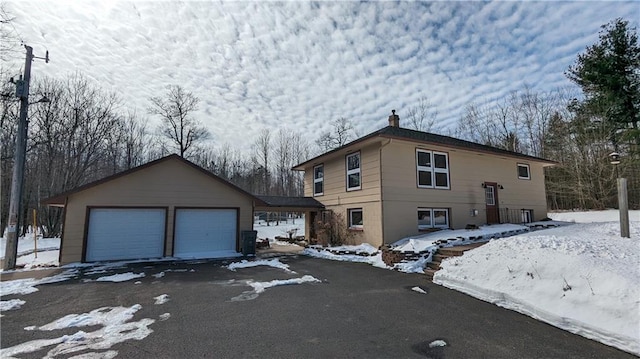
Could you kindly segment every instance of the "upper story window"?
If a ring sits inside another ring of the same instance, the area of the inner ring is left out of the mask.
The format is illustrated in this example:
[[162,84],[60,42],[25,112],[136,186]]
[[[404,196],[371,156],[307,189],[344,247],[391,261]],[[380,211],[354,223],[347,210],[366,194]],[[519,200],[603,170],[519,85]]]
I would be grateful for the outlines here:
[[519,179],[524,179],[529,180],[531,179],[530,172],[530,168],[528,164],[517,164],[518,176]]
[[416,149],[417,178],[418,188],[426,188],[449,189],[450,187],[449,182],[448,153],[445,153]]
[[360,152],[356,152],[346,156],[346,183],[347,191],[356,190],[361,189],[361,171]]
[[323,188],[324,172],[323,165],[318,165],[313,168],[313,186],[314,190],[313,195],[316,196],[323,195]]

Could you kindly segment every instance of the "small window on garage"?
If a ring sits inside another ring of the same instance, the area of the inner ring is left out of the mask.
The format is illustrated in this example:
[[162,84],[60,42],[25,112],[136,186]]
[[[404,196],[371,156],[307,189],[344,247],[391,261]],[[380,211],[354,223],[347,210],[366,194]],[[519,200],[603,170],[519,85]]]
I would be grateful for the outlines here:
[[517,164],[518,174],[518,178],[520,179],[529,180],[531,179],[530,174],[530,168],[528,164]]
[[323,165],[321,164],[322,165],[315,166],[313,171],[314,175],[314,196],[318,196],[323,195],[323,188],[324,174]]
[[363,227],[363,212],[362,208],[355,208],[351,209],[348,209],[348,218],[349,222],[348,223],[349,229],[362,229]]

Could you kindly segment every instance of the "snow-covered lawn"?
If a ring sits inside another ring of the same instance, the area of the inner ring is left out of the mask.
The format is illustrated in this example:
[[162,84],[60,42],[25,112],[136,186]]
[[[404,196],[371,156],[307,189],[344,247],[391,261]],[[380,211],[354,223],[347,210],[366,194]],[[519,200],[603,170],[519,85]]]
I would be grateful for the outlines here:
[[[59,251],[60,243],[60,238],[38,238],[35,244],[32,234],[26,237],[21,237],[18,241],[17,259],[16,263],[19,268],[30,269],[54,267],[58,266]],[[6,240],[4,237],[0,239],[0,258],[4,258],[6,247]],[[37,244],[37,252],[35,251]]]
[[566,330],[601,342],[635,354],[640,355],[640,221],[633,221],[631,225],[632,238],[620,238],[618,222],[585,223],[523,234],[508,238],[496,239],[481,247],[467,252],[463,256],[442,261],[442,269],[435,273],[434,282],[506,308],[512,309]]

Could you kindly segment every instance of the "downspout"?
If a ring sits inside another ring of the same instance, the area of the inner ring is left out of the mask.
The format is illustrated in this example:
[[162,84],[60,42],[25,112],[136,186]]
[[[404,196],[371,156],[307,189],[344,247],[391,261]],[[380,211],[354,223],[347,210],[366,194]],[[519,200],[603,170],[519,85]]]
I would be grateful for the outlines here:
[[381,145],[379,151],[379,164],[380,172],[379,170],[380,192],[380,201],[381,221],[382,241],[382,245],[386,244],[385,243],[384,236],[385,233],[384,228],[384,201],[383,178],[383,164],[382,158],[383,148],[390,144],[392,141],[392,139],[387,139],[387,142]]

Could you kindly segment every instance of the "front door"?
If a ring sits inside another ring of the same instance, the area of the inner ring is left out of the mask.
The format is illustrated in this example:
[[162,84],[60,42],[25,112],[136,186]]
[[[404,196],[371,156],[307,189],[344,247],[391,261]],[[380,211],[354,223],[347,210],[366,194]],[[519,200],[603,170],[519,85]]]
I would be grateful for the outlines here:
[[485,198],[486,206],[487,224],[495,224],[500,223],[499,209],[498,202],[497,183],[485,182]]

